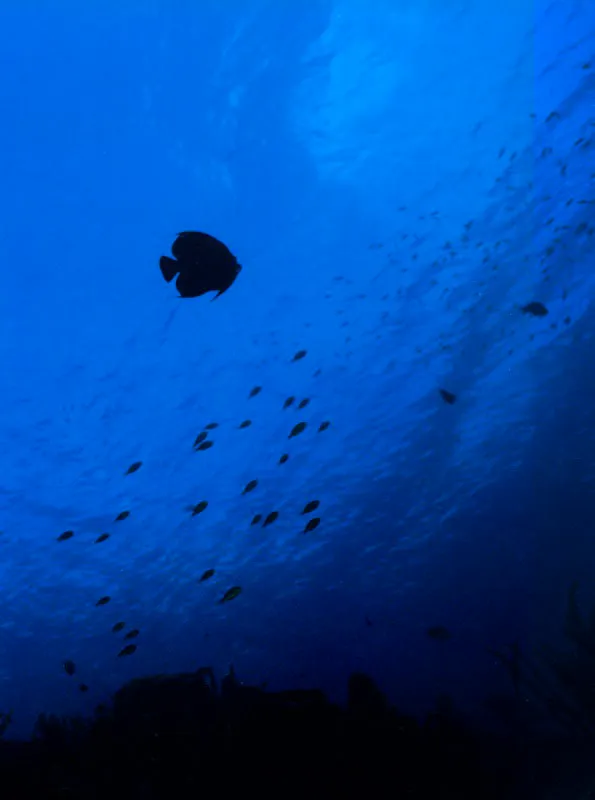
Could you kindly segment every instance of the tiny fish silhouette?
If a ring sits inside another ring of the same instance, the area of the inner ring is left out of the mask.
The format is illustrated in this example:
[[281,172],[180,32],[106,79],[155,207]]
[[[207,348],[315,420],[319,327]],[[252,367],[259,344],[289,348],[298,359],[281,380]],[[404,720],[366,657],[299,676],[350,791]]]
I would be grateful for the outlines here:
[[208,434],[204,431],[201,431],[197,436],[194,442],[193,447],[198,450],[199,445],[207,439]]
[[204,571],[199,580],[199,582],[203,582],[209,579],[215,574],[215,570],[213,569],[206,569],[208,570]]
[[523,313],[538,317],[543,317],[548,314],[548,310],[545,305],[540,302],[535,301],[527,304],[520,309]]
[[447,390],[440,388],[439,392],[444,402],[450,405],[454,404],[456,400],[456,395],[452,393]]
[[208,502],[206,501],[201,501],[192,507],[191,512],[192,510],[192,516],[195,516],[203,512],[208,506]]
[[238,597],[242,590],[240,586],[233,586],[225,592],[222,598],[218,601],[220,605],[221,604],[228,602]]
[[289,457],[289,455],[287,454],[282,454],[279,460],[279,464],[283,464],[286,463]]
[[125,626],[125,622],[121,621],[115,624],[112,628],[112,632],[117,633],[121,631]]
[[289,396],[285,401],[283,407],[284,410],[288,408],[295,402],[295,397],[293,396]]
[[130,640],[135,638],[139,636],[140,631],[137,629],[133,629],[127,633],[124,638],[126,640]]
[[75,674],[76,668],[75,663],[71,660],[65,660],[63,663],[63,668],[67,675],[71,676]]
[[269,525],[273,523],[278,519],[279,515],[278,511],[273,511],[268,514],[263,523],[263,527],[267,527]]
[[131,655],[135,652],[136,652],[137,646],[138,645],[132,644],[128,644],[130,645],[126,645],[118,654],[118,657],[123,657]]
[[80,684],[79,685],[79,690],[84,693],[88,691],[89,689],[88,685],[82,683]]
[[240,429],[244,429],[248,427],[252,424],[251,420],[244,420],[239,426]]
[[262,387],[260,386],[255,386],[251,391],[248,398],[252,398],[256,396],[262,391]]
[[307,355],[307,351],[305,350],[301,350],[297,352],[296,353],[291,361],[295,362],[298,361],[302,359]]
[[204,451],[209,449],[213,446],[214,442],[211,440],[208,440],[201,442],[196,449],[196,450],[200,451]]
[[451,633],[446,627],[439,625],[435,626],[432,626],[426,629],[426,635],[430,638],[439,641],[448,641],[451,637]]
[[259,523],[261,521],[262,517],[262,515],[260,514],[256,514],[253,518],[251,522],[251,525],[255,525]]
[[304,529],[304,533],[312,532],[314,530],[319,526],[321,520],[317,516],[309,520]]
[[100,598],[95,605],[98,606],[102,606],[107,604],[111,600],[110,596],[105,596],[101,598]]
[[304,422],[300,422],[295,425],[292,429],[290,433],[288,438],[290,439],[300,434],[304,431],[306,427],[306,423]]
[[242,494],[246,494],[253,491],[257,486],[259,481],[255,480],[251,480],[245,487],[242,493]]
[[181,297],[187,298],[198,297],[210,291],[216,291],[215,299],[229,289],[242,269],[236,258],[224,244],[209,234],[193,231],[187,231],[179,233],[171,248],[174,259],[163,255],[160,260],[160,269],[165,280],[169,283],[177,276],[176,286]]
[[71,531],[66,531],[57,537],[57,541],[65,541],[73,537],[75,532]]
[[304,408],[310,403],[310,399],[308,398],[304,398],[298,405],[298,409],[300,409],[300,410]]
[[205,426],[205,430],[209,431],[212,430],[216,429],[219,425],[219,423],[215,422],[211,422],[213,423],[210,423]]
[[142,465],[142,461],[138,461],[130,465],[125,474],[126,475],[132,474],[140,469]]
[[329,428],[330,424],[330,422],[328,421],[323,421],[320,425],[318,429],[318,432],[321,432]]
[[95,543],[101,543],[107,540],[110,536],[110,534],[106,533],[102,533],[95,541]]
[[315,510],[319,507],[320,503],[317,499],[312,501],[308,502],[304,508],[301,513],[302,515],[310,513]]
[[115,521],[122,521],[126,519],[130,514],[130,511],[123,511],[119,513],[115,519]]

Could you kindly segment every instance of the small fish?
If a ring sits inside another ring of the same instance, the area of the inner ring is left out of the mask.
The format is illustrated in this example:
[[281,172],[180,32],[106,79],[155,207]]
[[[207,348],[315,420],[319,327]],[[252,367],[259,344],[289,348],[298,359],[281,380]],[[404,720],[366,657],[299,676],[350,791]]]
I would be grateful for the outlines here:
[[196,449],[198,451],[204,451],[209,449],[213,446],[214,442],[211,440],[207,440],[202,442],[201,442]]
[[112,628],[112,632],[117,633],[124,629],[125,625],[125,622],[121,621],[115,624]]
[[256,514],[253,518],[251,522],[251,525],[255,525],[259,523],[261,521],[262,517],[262,515],[260,514]]
[[280,458],[278,463],[281,464],[282,464],[286,463],[289,457],[289,455],[287,454],[282,454]]
[[78,688],[79,688],[80,691],[84,693],[88,691],[89,689],[88,685],[81,683]]
[[139,636],[140,631],[137,629],[133,629],[127,633],[124,638],[126,640],[130,640],[135,638]]
[[126,519],[130,514],[130,511],[123,511],[119,513],[115,519],[115,521],[122,521]]
[[304,533],[312,532],[314,530],[319,526],[321,520],[317,516],[309,520],[304,529]]
[[131,464],[125,473],[125,475],[128,475],[133,473],[137,471],[141,468],[143,462],[139,461],[132,464]]
[[203,512],[208,506],[208,502],[203,500],[198,503],[191,508],[192,516],[195,516]]
[[451,635],[450,631],[446,627],[439,625],[435,626],[432,626],[426,629],[426,635],[430,638],[437,641],[446,641],[450,639]]
[[291,361],[295,362],[298,361],[302,359],[307,355],[307,351],[305,350],[301,350],[297,352],[296,353]]
[[59,536],[57,537],[57,541],[65,541],[73,537],[74,536],[74,532],[69,530],[70,531],[66,531]]
[[288,438],[290,439],[298,435],[304,431],[306,427],[306,423],[304,422],[300,422],[295,425],[292,429],[290,433]]
[[268,514],[263,523],[263,527],[267,527],[269,525],[273,523],[278,519],[279,515],[278,511],[273,511]]
[[215,573],[215,569],[210,568],[205,571],[204,571],[200,578],[198,582],[203,582],[211,578]]
[[220,605],[221,604],[228,602],[238,597],[242,590],[241,586],[233,586],[225,592],[222,598],[218,601]]
[[321,432],[329,428],[330,426],[330,422],[328,421],[323,421],[320,425],[318,429],[318,432]]
[[456,400],[456,395],[452,393],[447,390],[440,388],[439,392],[444,402],[450,405],[454,404]]
[[304,508],[301,513],[302,515],[310,513],[315,510],[319,507],[320,503],[317,499],[312,501],[308,502]]
[[201,431],[197,436],[194,442],[193,447],[198,450],[199,445],[207,439],[208,434],[204,431]]
[[239,425],[239,429],[244,429],[248,427],[252,424],[251,420],[245,420]]
[[285,401],[283,407],[284,410],[290,407],[295,401],[295,397],[293,396],[289,396]]
[[118,657],[123,657],[131,655],[135,652],[136,652],[137,646],[138,645],[132,644],[128,644],[130,645],[126,645],[118,654]]
[[107,604],[111,600],[110,596],[103,596],[103,597],[99,599],[95,605],[98,606],[102,606]]
[[210,431],[216,429],[219,425],[219,423],[215,422],[211,422],[213,423],[210,423],[205,426],[205,430]]
[[101,543],[107,540],[110,536],[110,534],[106,533],[102,533],[95,541],[95,543]]
[[521,307],[520,311],[531,316],[542,317],[546,316],[548,314],[548,310],[542,302],[533,301]]
[[253,491],[257,486],[259,481],[255,480],[251,480],[244,488],[243,492],[242,493],[243,495]]
[[262,391],[262,387],[260,386],[255,386],[251,391],[248,398],[252,398],[256,396]]
[[63,663],[63,668],[67,675],[71,676],[75,674],[76,668],[75,663],[71,660],[65,660]]
[[298,409],[300,409],[300,410],[304,408],[310,403],[310,399],[308,398],[304,398],[298,405]]
[[216,291],[215,299],[231,287],[242,268],[236,258],[222,242],[209,234],[193,231],[187,231],[179,233],[171,248],[173,259],[167,256],[160,257],[160,268],[164,279],[169,283],[177,276],[176,286],[181,297],[188,298],[197,297],[211,291]]

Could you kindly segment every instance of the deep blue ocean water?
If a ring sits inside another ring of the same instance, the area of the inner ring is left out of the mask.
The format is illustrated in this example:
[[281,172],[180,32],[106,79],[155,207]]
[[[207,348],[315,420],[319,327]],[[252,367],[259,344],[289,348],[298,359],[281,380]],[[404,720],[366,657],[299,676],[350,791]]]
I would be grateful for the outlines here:
[[[151,0],[106,4],[25,0],[0,6],[0,388],[0,710],[13,710],[12,736],[27,736],[39,711],[87,715],[131,677],[212,667],[221,676],[232,662],[241,679],[272,688],[320,686],[340,702],[351,670],[366,670],[401,708],[423,715],[441,693],[481,724],[493,724],[485,697],[509,691],[509,676],[491,652],[518,640],[526,653],[561,636],[568,585],[578,579],[585,608],[595,601],[595,322],[595,8],[591,0],[311,0],[307,2]],[[226,242],[244,269],[223,297],[181,300],[159,273],[159,258],[181,230],[205,230]],[[305,534],[304,505],[319,499],[320,527]],[[194,438],[211,421],[213,448],[196,453]],[[132,627],[140,630],[133,656],[117,658]],[[546,304],[545,318],[520,312],[530,301]],[[448,627],[448,642],[427,637],[428,626]],[[268,527],[250,524],[255,514],[280,514]],[[227,604],[217,602],[235,584],[243,593]],[[187,508],[205,499],[208,509],[193,518]],[[443,402],[440,387],[457,395],[453,405]],[[291,428],[303,420],[307,429],[289,440]],[[62,668],[67,658],[77,664],[74,677]]]

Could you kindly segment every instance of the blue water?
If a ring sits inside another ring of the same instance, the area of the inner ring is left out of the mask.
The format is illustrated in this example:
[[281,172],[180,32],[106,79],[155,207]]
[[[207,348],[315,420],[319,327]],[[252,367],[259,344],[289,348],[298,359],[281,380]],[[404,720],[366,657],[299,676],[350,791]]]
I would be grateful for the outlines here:
[[[591,0],[374,0],[311,0],[307,3],[165,0],[104,4],[24,2],[0,6],[0,368],[0,710],[13,709],[12,736],[27,736],[39,710],[86,715],[131,677],[211,666],[221,675],[232,661],[242,679],[271,687],[320,686],[341,701],[350,671],[367,670],[399,706],[422,715],[438,693],[450,693],[459,707],[489,725],[484,697],[507,689],[507,675],[487,650],[519,639],[527,650],[559,633],[568,583],[579,578],[585,604],[593,600],[595,489],[594,265],[595,187],[595,20]],[[206,230],[226,242],[244,267],[235,284],[221,299],[180,300],[161,277],[158,262],[180,230]],[[319,499],[320,527],[304,535],[303,505]],[[194,437],[212,421],[214,448],[195,453]],[[129,628],[141,629],[134,656],[117,658]],[[547,304],[547,318],[524,316],[519,307],[534,300]],[[433,642],[424,631],[431,625],[447,625],[453,639]],[[250,526],[253,515],[280,512],[270,527]],[[289,395],[312,400],[305,410],[281,408]],[[232,603],[217,602],[233,584],[244,590]],[[194,519],[186,508],[203,500],[209,508]],[[454,406],[441,401],[439,387],[457,394]],[[287,439],[298,421],[308,423],[303,435]],[[64,659],[76,662],[76,676],[63,672]],[[260,481],[254,493],[241,495],[251,479]],[[138,473],[123,475],[134,461],[144,462]],[[110,632],[119,619],[128,623],[122,634]],[[209,568],[217,570],[209,582],[196,581]]]

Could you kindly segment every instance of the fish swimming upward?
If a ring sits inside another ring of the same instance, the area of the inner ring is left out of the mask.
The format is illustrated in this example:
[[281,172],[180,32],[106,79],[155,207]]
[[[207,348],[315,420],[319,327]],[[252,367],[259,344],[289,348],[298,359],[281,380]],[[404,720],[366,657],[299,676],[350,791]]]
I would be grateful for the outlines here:
[[236,258],[224,244],[208,234],[194,231],[180,232],[172,246],[173,259],[167,256],[160,257],[160,269],[165,280],[169,283],[177,276],[176,285],[181,297],[187,298],[200,296],[211,291],[217,292],[214,299],[231,287],[242,268]]

